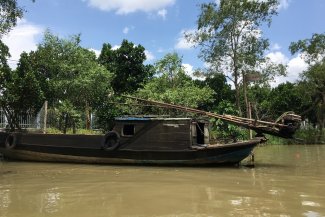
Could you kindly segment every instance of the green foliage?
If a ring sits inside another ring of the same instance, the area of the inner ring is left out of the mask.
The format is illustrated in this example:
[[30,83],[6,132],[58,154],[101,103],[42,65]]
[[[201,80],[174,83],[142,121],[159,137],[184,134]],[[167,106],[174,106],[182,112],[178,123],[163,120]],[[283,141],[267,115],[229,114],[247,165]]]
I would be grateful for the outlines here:
[[65,101],[60,102],[58,108],[59,128],[64,134],[67,132],[67,128],[72,128],[74,133],[76,132],[76,128],[79,123],[80,123],[81,119],[81,115],[80,113],[71,102],[65,100]]
[[120,104],[124,100],[120,97],[115,95],[113,96],[107,96],[97,108],[95,112],[96,118],[97,119],[96,124],[99,126],[97,127],[106,131],[112,130],[114,126],[114,119],[121,116],[125,115],[130,114],[129,108],[125,105]]
[[2,52],[3,50],[2,54],[8,53],[1,57],[1,69],[0,73],[1,81],[1,99],[0,101],[1,107],[5,112],[9,125],[12,130],[19,127],[17,120],[19,115],[24,117],[28,114],[35,114],[41,107],[43,103],[44,99],[37,77],[32,70],[26,66],[26,58],[27,54],[25,53],[21,54],[21,59],[16,70],[12,71],[9,67],[6,62],[6,57],[9,56],[7,47],[3,44],[1,44]]
[[113,78],[111,84],[114,92],[119,93],[131,93],[142,87],[145,82],[153,75],[152,66],[143,64],[146,59],[145,50],[143,46],[139,45],[135,46],[132,42],[128,42],[127,40],[123,40],[121,46],[115,50],[113,50],[110,44],[104,44],[100,55],[98,59],[99,63],[105,66],[107,70],[113,73]]
[[[225,0],[221,0],[219,4],[215,3],[205,3],[201,5],[201,13],[197,21],[198,27],[196,33],[187,35],[188,40],[196,42],[201,49],[201,57],[213,67],[215,71],[225,73],[234,84],[236,91],[236,102],[237,108],[240,112],[240,84],[247,85],[243,78],[246,74],[257,71],[264,74],[264,78],[272,77],[275,73],[285,73],[285,66],[273,64],[264,57],[264,52],[269,46],[268,40],[262,37],[262,33],[260,27],[265,23],[270,25],[272,16],[277,14],[277,7],[279,3],[277,0],[256,1],[244,0],[235,0],[231,1]],[[264,69],[260,69],[262,65]]]
[[221,73],[213,73],[208,75],[204,81],[196,80],[195,79],[195,83],[202,87],[208,87],[212,89],[214,91],[213,96],[213,101],[209,103],[207,103],[202,107],[201,108],[208,111],[213,110],[223,101],[226,100],[230,102],[235,103],[235,94],[234,90],[232,90],[230,85],[227,82],[225,75]]
[[13,26],[14,27],[17,23],[17,19],[22,18],[24,10],[23,8],[18,6],[17,1],[18,0],[1,0],[0,3],[0,9],[1,13],[0,20],[0,39],[1,37],[1,36],[9,32]]
[[303,72],[302,76],[302,80],[300,84],[303,90],[302,92],[305,98],[306,99],[311,101],[311,107],[305,111],[304,114],[309,114],[308,116],[313,119],[312,115],[314,115],[315,121],[322,130],[325,126],[325,34],[313,34],[312,38],[310,39],[299,40],[298,42],[291,42],[290,49],[293,54],[301,51],[305,61],[309,64],[309,68]]
[[68,39],[62,39],[48,32],[46,32],[42,43],[38,47],[37,52],[30,54],[37,56],[34,58],[35,64],[35,70],[39,72],[43,77],[43,81],[47,84],[46,89],[48,90],[46,97],[50,102],[56,102],[59,100],[69,100],[77,106],[77,107],[94,106],[101,95],[105,95],[109,91],[111,75],[104,67],[98,64],[94,53],[80,46],[80,36],[78,35],[73,36]]
[[304,110],[308,104],[308,100],[303,96],[301,87],[297,84],[288,82],[279,85],[273,88],[267,85],[255,85],[249,88],[249,99],[252,105],[252,117],[255,118],[270,121],[276,120],[279,116],[288,111],[292,111],[297,114],[301,114]]
[[306,101],[307,100],[311,102],[309,108],[304,111],[304,112],[310,120],[314,119],[314,123],[318,125],[321,129],[325,127],[325,61],[322,62],[317,63],[309,67],[302,75],[302,80],[300,83],[300,85],[303,89],[302,95]]
[[321,131],[312,127],[310,127],[303,129],[299,129],[295,134],[295,139],[285,139],[269,135],[266,136],[268,140],[266,144],[271,145],[281,145],[300,144],[325,144],[325,131],[324,129]]
[[[228,123],[219,119],[213,118],[209,120],[212,124],[212,128],[211,136],[215,139],[220,140],[224,140],[229,141],[227,140],[235,141],[238,139],[243,138],[244,135],[242,130],[237,126]],[[237,115],[238,115],[238,111],[235,109],[234,105],[227,101],[222,101],[215,110],[214,112],[218,114]]]
[[[76,129],[76,130],[74,133],[73,130],[69,129],[68,129],[66,133],[67,134],[73,134],[90,135],[100,135],[103,133],[100,131],[93,130],[81,129]],[[56,128],[47,128],[47,129],[46,133],[51,134],[62,134],[61,130],[60,130]]]
[[[128,42],[127,40],[124,40],[119,48],[113,50],[111,45],[108,43],[103,45],[98,61],[102,65],[113,74],[110,83],[113,91],[118,94],[132,93],[142,87],[151,77],[153,73],[153,67],[150,65],[145,65],[143,64],[146,59],[144,46],[139,45],[135,46],[132,42]],[[114,122],[114,118],[123,115],[130,114],[132,109],[124,105],[124,106],[119,105],[121,100],[120,97],[114,96],[107,96],[107,93],[102,100],[97,103],[96,109],[97,125],[106,131],[112,129]]]
[[157,76],[150,80],[143,88],[138,91],[137,96],[144,98],[185,106],[193,108],[197,108],[201,107],[207,103],[212,102],[213,98],[213,90],[208,87],[202,87],[196,84],[190,77],[186,75],[184,69],[182,65],[182,59],[175,53],[173,54],[167,54],[166,56],[156,63],[156,68],[158,73]]
[[279,85],[276,88],[272,89],[268,99],[270,104],[271,112],[273,115],[273,117],[278,117],[282,114],[287,111],[293,111],[297,113],[301,113],[301,106],[303,105],[304,99],[299,93],[297,87],[297,85],[292,83],[287,82]]
[[[86,110],[86,127],[89,127],[89,113],[98,107],[109,92],[111,92],[111,83],[112,74],[108,72],[104,66],[100,65],[97,61],[95,53],[80,46],[80,35],[74,35],[67,39],[62,39],[47,31],[42,42],[38,45],[38,49],[34,52],[22,56],[20,62],[20,68],[26,71],[33,71],[36,82],[44,95],[45,99],[49,101],[49,105],[56,107],[62,107],[61,103],[72,106],[66,106],[62,114],[72,120],[70,122],[75,125],[77,121],[74,114],[76,110],[80,115]],[[61,121],[60,129],[67,129],[68,120],[66,121]],[[65,109],[71,109],[69,112]]]
[[0,39],[0,92],[2,92],[5,88],[5,84],[7,80],[8,80],[10,75],[10,71],[11,71],[9,66],[7,62],[7,58],[11,57],[10,56],[9,49]]
[[325,56],[325,34],[318,34],[316,33],[312,35],[312,38],[308,39],[300,40],[296,42],[291,43],[289,48],[292,54],[298,53],[299,52],[303,52],[303,56],[306,62],[310,64],[315,61],[323,61]]
[[272,115],[271,107],[269,99],[272,99],[271,92],[272,88],[268,85],[260,85],[256,84],[254,85],[249,87],[248,92],[248,100],[249,100],[251,104],[252,118],[255,118],[265,120],[276,120],[274,119],[278,117],[273,114]]

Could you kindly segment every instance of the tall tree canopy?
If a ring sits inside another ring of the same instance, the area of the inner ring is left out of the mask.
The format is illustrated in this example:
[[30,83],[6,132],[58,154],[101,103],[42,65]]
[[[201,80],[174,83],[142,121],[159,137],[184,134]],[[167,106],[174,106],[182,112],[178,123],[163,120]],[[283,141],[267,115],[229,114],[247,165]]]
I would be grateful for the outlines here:
[[0,3],[0,9],[1,13],[0,20],[0,39],[2,35],[8,33],[11,29],[13,27],[17,24],[17,19],[22,18],[23,14],[24,11],[22,7],[18,6],[17,1],[18,0],[1,0]]
[[203,105],[213,100],[213,90],[207,86],[203,87],[196,85],[194,81],[187,74],[186,76],[184,68],[182,65],[182,58],[176,53],[168,53],[160,60],[155,65],[157,76],[151,79],[144,87],[145,88],[139,90],[138,95],[142,97],[174,104],[182,105],[195,108],[199,108]]
[[102,100],[110,91],[111,86],[110,83],[112,75],[108,72],[104,66],[100,65],[97,61],[95,53],[80,46],[80,35],[74,35],[67,39],[60,38],[47,31],[45,33],[43,41],[39,44],[36,51],[30,53],[28,58],[32,69],[36,74],[44,92],[45,98],[49,101],[51,105],[60,105],[61,103],[65,114],[70,113],[66,108],[70,108],[72,114],[76,110],[80,112],[86,110],[87,127],[89,127],[89,114],[91,109],[95,108],[100,104]]
[[317,122],[322,130],[325,126],[325,63],[325,34],[313,34],[310,39],[299,40],[298,42],[292,42],[290,46],[291,53],[294,54],[300,52],[305,61],[309,64],[308,69],[302,73],[301,77],[302,77],[301,85],[303,85],[305,91],[303,92],[307,101],[309,98],[312,102],[312,106],[304,112],[307,113],[311,113],[315,115]]
[[292,54],[299,53],[297,52],[301,52],[302,56],[307,63],[311,64],[315,62],[321,62],[324,60],[325,56],[325,34],[320,34],[314,33],[310,39],[305,39],[294,42],[291,43],[289,48]]
[[231,85],[227,83],[227,80],[225,75],[221,73],[209,73],[209,75],[204,79],[206,80],[195,80],[195,83],[202,87],[208,87],[212,89],[214,91],[213,96],[213,101],[209,103],[208,103],[204,106],[204,110],[206,110],[211,111],[216,109],[221,102],[226,101],[231,104],[235,105],[235,91],[231,89]]
[[[193,34],[187,34],[187,39],[194,42],[201,48],[201,52],[200,56],[214,68],[216,72],[220,72],[226,74],[229,79],[233,81],[236,91],[236,101],[237,107],[240,111],[240,85],[244,83],[246,86],[244,76],[254,71],[263,72],[265,76],[271,76],[270,72],[274,73],[279,72],[284,73],[285,69],[283,66],[276,67],[264,57],[264,52],[269,46],[268,40],[262,37],[262,32],[260,28],[264,23],[270,25],[272,16],[277,14],[278,0],[272,0],[258,1],[252,0],[221,0],[220,3],[205,3],[201,5],[201,11],[197,23],[197,31]],[[263,66],[268,69],[263,71]]]
[[142,87],[145,82],[150,78],[153,72],[151,65],[144,65],[144,61],[146,60],[145,49],[142,45],[135,45],[131,42],[124,39],[120,47],[114,50],[110,44],[104,44],[99,57],[99,62],[107,68],[107,70],[113,73],[112,86],[113,90],[117,93],[131,93]]
[[9,126],[12,130],[15,128],[20,128],[18,121],[18,117],[22,118],[26,117],[27,114],[36,115],[39,110],[42,106],[44,102],[44,96],[43,92],[41,88],[40,82],[37,78],[37,74],[33,71],[29,65],[27,53],[22,53],[16,70],[13,70],[7,78],[6,87],[1,96],[5,102],[3,108],[6,114]]

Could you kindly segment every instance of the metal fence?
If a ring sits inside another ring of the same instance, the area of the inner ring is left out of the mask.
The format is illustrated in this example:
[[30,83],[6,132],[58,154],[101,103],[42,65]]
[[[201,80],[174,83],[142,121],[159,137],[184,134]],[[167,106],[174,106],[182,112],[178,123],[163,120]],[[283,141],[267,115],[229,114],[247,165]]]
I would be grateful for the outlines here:
[[[45,102],[39,112],[35,115],[30,114],[26,114],[18,115],[19,122],[19,126],[23,129],[40,129],[44,131],[45,132],[47,127],[48,128],[58,128],[60,124],[60,116],[57,111],[53,108],[48,108],[47,102]],[[0,128],[8,128],[8,121],[3,110],[0,109]],[[97,119],[95,115],[91,113],[90,122],[90,129],[97,129],[96,125]],[[82,119],[84,118],[83,116]]]
[[[18,118],[19,126],[24,129],[30,128],[39,129],[43,129],[44,127],[45,109],[45,107],[44,109],[46,103],[45,102],[43,106],[41,109],[36,115],[28,114],[24,114],[18,115]],[[4,111],[1,108],[0,111],[0,128],[7,128],[8,126],[8,121]]]

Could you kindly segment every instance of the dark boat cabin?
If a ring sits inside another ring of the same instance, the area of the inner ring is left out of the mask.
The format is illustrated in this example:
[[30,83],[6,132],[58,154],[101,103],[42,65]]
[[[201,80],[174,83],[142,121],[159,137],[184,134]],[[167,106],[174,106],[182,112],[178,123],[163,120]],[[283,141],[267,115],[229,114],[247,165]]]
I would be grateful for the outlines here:
[[198,146],[206,144],[209,144],[209,123],[205,120],[196,120],[189,118],[149,118],[143,117],[139,118],[135,117],[115,118],[115,126],[113,130],[119,135],[119,141],[120,147],[124,149],[141,150],[184,150],[189,149],[194,146]]

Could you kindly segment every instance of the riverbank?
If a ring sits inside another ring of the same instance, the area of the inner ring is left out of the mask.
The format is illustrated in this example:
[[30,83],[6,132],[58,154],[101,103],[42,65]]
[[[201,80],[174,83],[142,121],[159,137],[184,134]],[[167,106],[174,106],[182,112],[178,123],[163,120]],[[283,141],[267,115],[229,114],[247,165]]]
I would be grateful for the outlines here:
[[303,129],[297,130],[297,132],[295,134],[295,139],[285,139],[269,135],[267,135],[268,140],[267,143],[268,144],[275,145],[286,144],[284,145],[297,144],[324,144],[325,146],[325,130],[321,131],[317,129],[311,128],[307,128],[309,129]]

